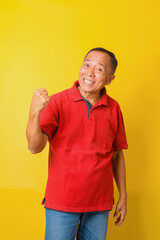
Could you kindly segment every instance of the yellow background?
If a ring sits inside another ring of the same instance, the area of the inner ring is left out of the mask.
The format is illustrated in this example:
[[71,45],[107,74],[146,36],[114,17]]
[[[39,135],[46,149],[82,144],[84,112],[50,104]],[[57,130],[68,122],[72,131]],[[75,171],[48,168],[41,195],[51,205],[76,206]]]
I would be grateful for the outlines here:
[[[78,79],[79,68],[87,51],[94,47],[101,46],[114,52],[119,62],[115,80],[107,88],[108,94],[119,102],[124,116],[129,149],[124,151],[127,171],[128,212],[125,222],[119,228],[114,225],[113,210],[110,215],[107,239],[140,240],[160,239],[159,224],[160,183],[159,178],[160,161],[159,156],[159,126],[160,120],[159,105],[160,101],[159,94],[160,81],[159,60],[160,52],[159,41],[159,12],[160,4],[158,0],[111,1],[101,0],[84,1],[66,0],[0,0],[0,7],[0,136],[0,225],[0,239],[11,239],[22,240],[28,239],[39,240],[44,238],[45,221],[44,208],[40,205],[44,194],[47,177],[48,147],[40,154],[32,155],[27,148],[27,143],[25,133],[28,117],[29,107],[33,93],[37,88],[45,87],[51,95],[72,86],[73,82]],[[118,196],[117,189],[115,187],[115,197],[117,202]]]

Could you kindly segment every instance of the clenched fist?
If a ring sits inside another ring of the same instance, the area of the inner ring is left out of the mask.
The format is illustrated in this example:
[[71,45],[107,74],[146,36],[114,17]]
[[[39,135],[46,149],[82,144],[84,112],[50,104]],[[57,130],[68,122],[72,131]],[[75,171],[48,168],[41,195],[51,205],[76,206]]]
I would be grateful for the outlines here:
[[41,88],[37,90],[34,93],[32,100],[30,111],[33,113],[38,113],[43,110],[50,100],[50,96],[49,98],[48,93],[45,88]]

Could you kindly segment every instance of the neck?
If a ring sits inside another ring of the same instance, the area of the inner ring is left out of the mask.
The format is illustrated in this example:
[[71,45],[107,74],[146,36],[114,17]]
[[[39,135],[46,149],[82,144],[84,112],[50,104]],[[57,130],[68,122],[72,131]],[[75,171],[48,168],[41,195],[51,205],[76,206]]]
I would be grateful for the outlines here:
[[80,86],[78,86],[78,89],[82,96],[92,104],[92,107],[100,98],[100,91],[96,92],[87,92],[82,90]]

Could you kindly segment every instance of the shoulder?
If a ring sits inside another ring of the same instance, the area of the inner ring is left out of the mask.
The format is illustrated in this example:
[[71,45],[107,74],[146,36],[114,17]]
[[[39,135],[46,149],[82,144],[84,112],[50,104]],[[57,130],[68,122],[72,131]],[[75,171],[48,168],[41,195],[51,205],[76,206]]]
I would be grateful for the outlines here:
[[117,100],[114,99],[108,95],[107,95],[109,107],[113,108],[117,108],[115,109],[120,108],[120,106]]
[[69,98],[69,94],[68,94],[70,89],[66,89],[66,90],[61,91],[50,96],[50,100],[49,104],[52,109],[53,105],[55,107],[58,109],[62,107],[62,103],[68,102]]
[[108,97],[108,104],[110,111],[112,114],[113,115],[117,117],[120,116],[122,116],[122,111],[120,105],[118,101],[109,96]]

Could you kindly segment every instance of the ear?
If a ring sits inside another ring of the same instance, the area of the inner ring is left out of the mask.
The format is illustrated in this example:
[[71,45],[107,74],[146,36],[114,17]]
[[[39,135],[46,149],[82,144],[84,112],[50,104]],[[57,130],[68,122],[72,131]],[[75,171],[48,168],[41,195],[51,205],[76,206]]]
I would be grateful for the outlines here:
[[112,75],[108,81],[107,81],[106,85],[108,85],[114,80],[115,76],[116,75]]

